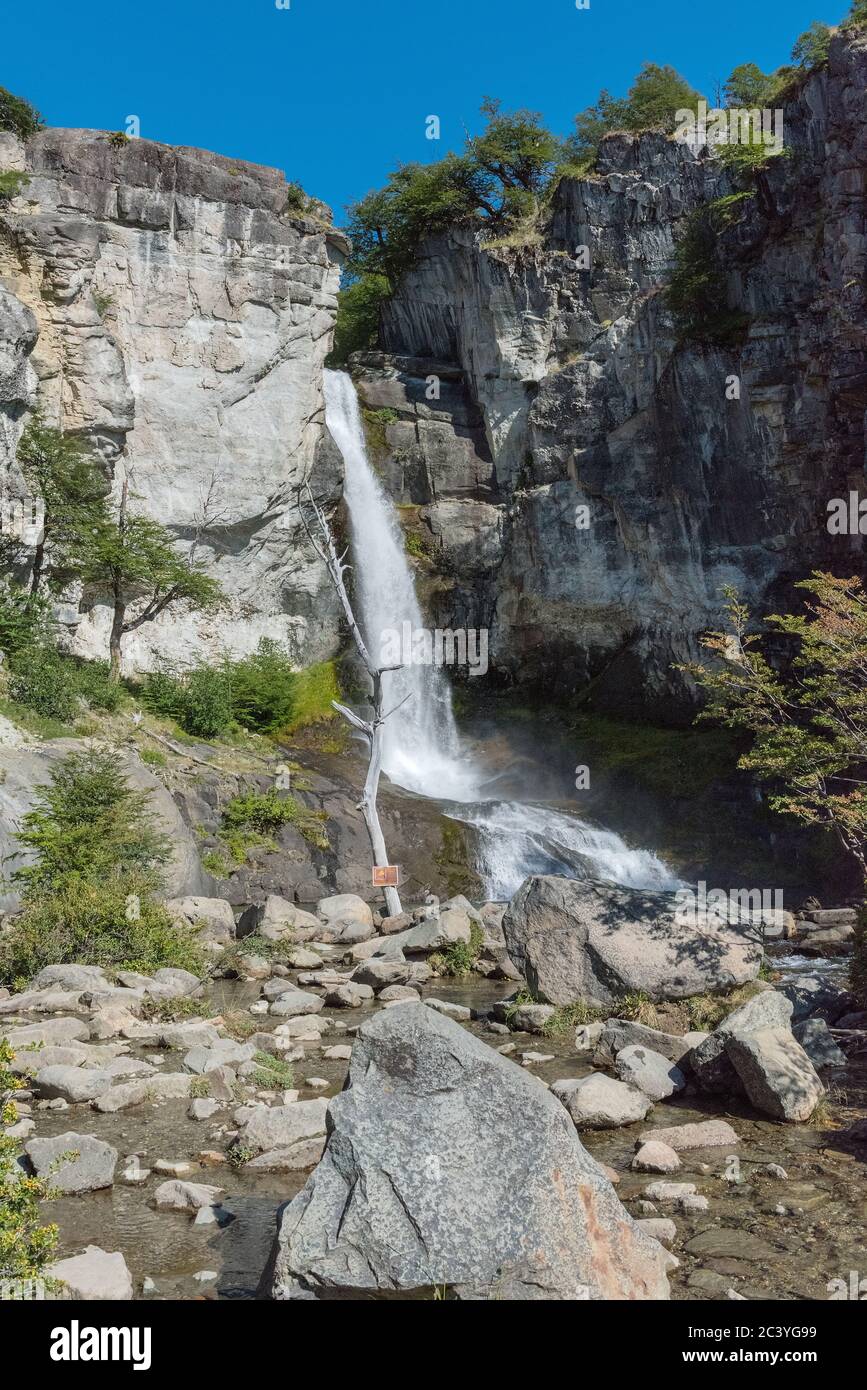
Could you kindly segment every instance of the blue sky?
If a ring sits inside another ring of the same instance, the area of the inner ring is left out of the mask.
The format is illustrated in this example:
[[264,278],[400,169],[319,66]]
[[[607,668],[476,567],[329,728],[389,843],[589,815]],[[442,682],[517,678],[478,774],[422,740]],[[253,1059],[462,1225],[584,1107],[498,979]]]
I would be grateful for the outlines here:
[[[730,0],[714,5],[657,0],[590,0],[590,10],[577,10],[574,0],[289,0],[290,9],[278,9],[275,0],[109,0],[41,0],[38,4],[6,6],[0,25],[0,84],[34,101],[51,125],[122,129],[128,115],[139,115],[142,137],[190,145],[278,167],[333,207],[339,222],[345,205],[380,184],[398,162],[435,159],[462,143],[464,127],[479,128],[478,106],[484,94],[498,96],[505,106],[539,109],[552,129],[567,134],[575,112],[595,99],[601,86],[622,95],[644,60],[672,64],[709,97],[737,63],[753,60],[767,71],[788,60],[793,40],[815,19],[838,22],[850,0]],[[442,135],[438,142],[425,139],[425,117],[439,115]]]

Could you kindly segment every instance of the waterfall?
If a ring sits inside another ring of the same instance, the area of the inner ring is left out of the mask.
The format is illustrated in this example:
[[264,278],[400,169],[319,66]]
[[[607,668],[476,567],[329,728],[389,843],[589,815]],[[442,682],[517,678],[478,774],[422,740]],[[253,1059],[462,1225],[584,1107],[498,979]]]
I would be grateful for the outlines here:
[[[530,873],[558,873],[573,877],[592,877],[644,888],[677,887],[678,880],[651,851],[632,849],[614,832],[589,826],[578,818],[540,804],[485,799],[485,773],[463,749],[453,715],[450,686],[442,671],[434,665],[409,665],[384,677],[385,708],[396,710],[385,722],[383,770],[393,782],[421,795],[444,802],[444,813],[475,828],[479,839],[479,867],[489,896],[501,901],[510,898]],[[325,370],[324,388],[327,426],[342,455],[345,467],[344,495],[349,518],[355,613],[373,661],[381,661],[384,634],[402,632],[405,622],[413,633],[425,627],[394,507],[368,460],[362,417],[353,381],[347,373]]]
[[[326,370],[324,388],[327,425],[345,461],[344,495],[349,517],[356,617],[373,660],[379,662],[387,633],[402,634],[404,622],[416,633],[424,626],[401,530],[391,502],[368,460],[363,423],[355,389],[349,374]],[[476,773],[462,751],[453,715],[450,688],[441,670],[431,665],[411,665],[383,677],[384,709],[398,707],[384,725],[383,771],[397,784],[432,798],[463,801],[477,796]]]

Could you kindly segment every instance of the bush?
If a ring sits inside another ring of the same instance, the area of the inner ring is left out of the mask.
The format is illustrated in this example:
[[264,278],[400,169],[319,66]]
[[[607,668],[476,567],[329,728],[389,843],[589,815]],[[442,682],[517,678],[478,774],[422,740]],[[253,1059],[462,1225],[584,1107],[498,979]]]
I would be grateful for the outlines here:
[[78,694],[84,698],[89,707],[114,712],[119,708],[123,697],[122,689],[118,683],[111,680],[109,662],[101,660],[74,664],[72,679]]
[[338,303],[332,350],[327,360],[328,367],[338,367],[346,364],[351,353],[376,347],[378,339],[380,308],[390,292],[388,279],[382,274],[368,273],[361,275],[338,292]]
[[255,654],[236,662],[226,664],[226,669],[231,688],[232,707],[235,718],[246,727],[263,733],[273,732],[286,726],[293,717],[296,676],[287,652],[274,639],[262,638]]
[[165,909],[148,896],[153,882],[147,874],[119,873],[100,882],[65,876],[59,889],[31,892],[11,929],[0,937],[0,978],[9,985],[28,980],[46,965],[62,963],[86,964],[150,973],[162,967],[179,967],[200,975],[204,969],[203,954],[193,934],[175,926]]
[[35,107],[25,99],[17,96],[0,86],[0,131],[10,131],[24,140],[44,127],[44,122]]
[[51,604],[40,594],[31,594],[21,586],[6,580],[0,586],[0,650],[8,656],[23,649],[44,645],[51,629]]
[[293,825],[308,842],[321,849],[330,849],[330,844],[323,828],[324,813],[310,811],[290,796],[281,796],[273,789],[264,793],[250,792],[232,798],[223,810],[220,837],[236,862],[243,862],[247,849],[258,844],[268,846],[269,838],[284,825]]
[[74,717],[77,706],[77,690],[73,671],[53,648],[39,646],[30,649],[20,648],[9,659],[9,694],[13,700],[30,708],[42,716],[68,722]]
[[29,177],[21,171],[10,170],[0,173],[0,203],[8,201],[17,196],[30,182]]
[[[0,1277],[23,1280],[35,1277],[54,1254],[58,1233],[56,1225],[42,1225],[39,1203],[54,1194],[44,1180],[23,1174],[18,1162],[18,1142],[4,1135],[0,1129]],[[21,1089],[22,1081],[9,1069],[13,1054],[7,1040],[0,1038],[0,1094]],[[18,1113],[13,1100],[0,1101],[0,1125],[12,1125],[18,1120]]]
[[14,881],[24,884],[25,895],[59,892],[65,885],[84,882],[98,884],[119,873],[135,873],[153,888],[159,883],[159,868],[169,857],[169,844],[154,826],[147,808],[147,794],[130,788],[117,764],[116,754],[108,749],[91,748],[69,754],[52,772],[50,783],[36,792],[33,809],[24,816],[17,839],[23,847],[37,853],[37,862],[15,871]]
[[174,719],[184,731],[194,737],[209,738],[225,733],[232,721],[232,703],[228,672],[202,664],[179,676],[167,668],[153,673],[147,677],[142,693],[142,702],[154,712]]
[[725,269],[719,247],[719,234],[736,217],[740,202],[750,194],[743,192],[720,199],[698,210],[688,218],[686,230],[675,250],[675,267],[665,296],[678,330],[683,337],[713,345],[732,346],[743,337],[748,321],[744,313],[729,308]]

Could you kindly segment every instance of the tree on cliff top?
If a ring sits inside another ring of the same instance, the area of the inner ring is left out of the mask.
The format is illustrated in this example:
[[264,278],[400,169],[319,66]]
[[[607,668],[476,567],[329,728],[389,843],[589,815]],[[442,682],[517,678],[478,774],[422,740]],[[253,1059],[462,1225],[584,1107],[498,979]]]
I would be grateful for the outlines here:
[[702,96],[671,66],[645,63],[625,97],[615,99],[606,89],[601,91],[598,100],[575,117],[576,131],[568,143],[572,159],[585,163],[595,156],[602,138],[613,131],[622,130],[634,132],[655,127],[671,134],[676,127],[676,112],[680,109],[696,110]]
[[24,139],[44,128],[44,122],[35,107],[24,98],[16,96],[4,87],[0,87],[0,131],[9,131]]

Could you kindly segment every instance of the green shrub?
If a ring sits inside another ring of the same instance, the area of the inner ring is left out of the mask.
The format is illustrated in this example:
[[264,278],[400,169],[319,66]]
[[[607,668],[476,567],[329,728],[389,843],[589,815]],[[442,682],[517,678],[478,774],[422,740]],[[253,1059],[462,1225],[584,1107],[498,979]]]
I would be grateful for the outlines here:
[[31,594],[21,586],[7,580],[0,584],[0,650],[8,656],[23,649],[43,645],[47,642],[52,625],[50,603],[40,594]]
[[328,367],[338,367],[346,364],[351,353],[374,348],[378,340],[380,308],[390,294],[389,280],[383,275],[375,273],[363,273],[338,292],[338,303],[332,350],[327,360]]
[[29,177],[21,171],[11,170],[0,173],[0,203],[10,200],[18,195],[30,182]]
[[[54,1195],[46,1180],[24,1174],[17,1161],[19,1148],[17,1141],[3,1134],[0,1128],[0,1277],[25,1280],[35,1277],[53,1255],[57,1244],[58,1231],[56,1225],[43,1225],[40,1218],[40,1202]],[[14,1056],[9,1043],[0,1037],[0,1096],[21,1089],[23,1082],[9,1069]],[[14,1124],[19,1116],[13,1099],[0,1102],[0,1126]]]
[[326,814],[308,810],[290,796],[281,796],[273,789],[263,793],[249,792],[230,799],[223,811],[220,837],[236,862],[243,862],[247,849],[259,844],[269,845],[269,837],[284,825],[293,825],[308,842],[321,849],[329,849],[330,845],[322,824]]
[[199,974],[204,970],[203,953],[192,932],[176,928],[165,909],[148,896],[153,881],[146,875],[121,873],[99,882],[65,875],[59,888],[28,893],[22,913],[15,918],[12,928],[0,937],[0,979],[9,984],[29,979],[46,965],[62,963],[87,964],[149,973],[163,967],[180,967]]
[[262,1051],[255,1051],[253,1059],[256,1065],[256,1069],[252,1077],[253,1083],[257,1088],[273,1090],[282,1090],[291,1089],[294,1085],[294,1072],[291,1064],[284,1060]]
[[225,665],[231,688],[232,709],[238,722],[248,728],[262,733],[273,732],[283,728],[292,720],[296,677],[288,654],[274,639],[262,638],[256,652],[241,660]]
[[37,854],[37,862],[15,871],[14,880],[24,885],[25,894],[58,892],[68,883],[88,882],[94,885],[120,873],[133,872],[155,887],[159,880],[159,868],[169,857],[169,843],[155,828],[147,806],[147,794],[130,789],[112,750],[91,747],[70,754],[52,770],[50,784],[38,789],[32,809],[23,818],[17,838],[21,845]]
[[719,234],[736,218],[741,202],[752,195],[747,192],[740,192],[720,199],[699,209],[688,218],[686,230],[675,250],[675,268],[665,296],[681,337],[717,346],[734,346],[743,339],[749,320],[743,312],[731,309],[728,304],[725,267],[719,245]]
[[3,87],[0,87],[0,131],[9,131],[24,139],[43,128],[44,122],[35,107],[24,98],[16,96]]
[[36,646],[32,648],[21,648],[10,657],[8,690],[12,699],[32,709],[42,716],[68,722],[73,718],[77,707],[77,689],[73,670],[53,648]]
[[141,693],[141,702],[154,713],[180,721],[184,707],[184,688],[182,680],[167,669],[163,668],[147,674]]
[[72,679],[76,690],[86,701],[89,707],[114,712],[118,709],[123,699],[123,692],[119,683],[111,681],[109,661],[98,660],[78,663],[74,666]]
[[185,683],[183,711],[179,721],[186,732],[195,737],[208,738],[215,737],[227,730],[233,719],[231,692],[229,684],[224,673],[202,664],[190,673]]

